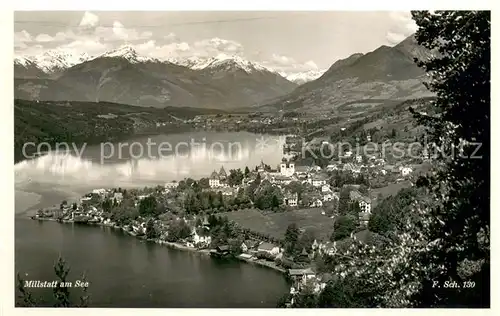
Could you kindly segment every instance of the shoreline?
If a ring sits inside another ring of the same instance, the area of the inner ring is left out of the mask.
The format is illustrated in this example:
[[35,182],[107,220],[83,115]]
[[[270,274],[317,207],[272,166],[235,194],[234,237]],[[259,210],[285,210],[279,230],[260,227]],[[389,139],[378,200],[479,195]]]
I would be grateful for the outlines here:
[[35,210],[38,204],[39,206],[42,200],[42,195],[32,192],[21,190],[16,189],[14,199],[15,197],[15,205],[18,207],[15,207],[15,216],[24,215],[32,215],[37,214]]
[[[44,188],[40,189],[34,189],[29,187],[21,188],[15,187],[15,217],[22,217],[26,216],[30,217],[36,215],[38,209],[52,207],[57,207],[60,202],[64,200],[68,201],[68,203],[78,202],[81,195],[81,193],[57,188],[48,189]],[[45,194],[50,191],[49,195]]]
[[262,259],[248,259],[238,256],[235,257],[240,261],[247,262],[245,263],[254,264],[263,267],[269,268],[273,270],[277,271],[284,274],[286,273],[286,270],[277,266],[273,263]]
[[[116,226],[108,224],[98,223],[80,223],[69,220],[58,221],[57,219],[51,218],[37,218],[34,216],[27,216],[32,220],[45,221],[49,221],[58,223],[63,224],[78,224],[90,226],[96,226],[107,227],[121,230],[128,235],[145,241],[154,243],[172,249],[188,252],[195,253],[206,256],[210,256],[210,249],[206,248],[204,249],[200,249],[187,246],[179,243],[160,240],[147,239],[143,236],[138,236],[133,232],[129,231],[124,228],[120,226]],[[282,268],[277,266],[272,262],[266,261],[262,259],[250,259],[244,258],[239,255],[233,258],[238,260],[238,261],[256,265],[262,267],[268,268],[284,274],[286,273],[286,270]]]

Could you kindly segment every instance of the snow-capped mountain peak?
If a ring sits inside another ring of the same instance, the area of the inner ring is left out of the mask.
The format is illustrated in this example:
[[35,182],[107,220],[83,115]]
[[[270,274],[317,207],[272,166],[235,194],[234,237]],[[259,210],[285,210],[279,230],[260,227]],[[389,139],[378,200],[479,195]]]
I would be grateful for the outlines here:
[[310,71],[299,72],[289,73],[283,72],[279,73],[288,80],[298,84],[303,84],[307,82],[315,80],[322,76],[325,72],[327,70],[308,70]]
[[13,63],[27,67],[26,66],[33,64],[46,73],[53,73],[57,71],[65,69],[84,62],[90,58],[89,54],[83,53],[77,53],[71,50],[49,50],[40,55],[32,56],[16,56]]
[[129,45],[124,45],[116,49],[106,52],[100,56],[104,57],[120,57],[128,59],[135,59],[138,55],[136,51]]
[[140,56],[134,48],[129,45],[123,45],[117,49],[109,51],[99,56],[100,57],[122,58],[127,60],[132,63],[136,63],[152,61],[157,61],[156,59],[143,56]]
[[[16,56],[14,59],[14,64],[24,67],[34,67],[38,68],[44,72],[50,74],[66,69],[81,63],[98,58],[122,58],[133,64],[139,63],[150,62],[160,63],[161,61],[157,59],[140,55],[131,45],[124,45],[116,49],[111,50],[95,57],[92,57],[85,53],[78,53],[70,49],[49,50],[40,55],[32,56]],[[249,74],[256,72],[269,72],[283,77],[293,82],[300,84],[319,78],[325,71],[318,70],[314,70],[303,72],[283,72],[246,59],[236,55],[222,54],[213,57],[193,56],[186,58],[172,58],[164,61],[196,70],[206,70],[220,72],[244,71]]]
[[229,67],[235,67],[241,69],[247,73],[251,73],[255,71],[267,71],[269,70],[265,67],[235,55],[220,54],[215,57],[208,59],[205,64],[200,65],[202,70],[207,68],[214,69],[222,66]]
[[184,58],[169,58],[168,57],[167,62],[181,66],[182,66],[193,69],[199,64],[203,63],[204,62],[206,58],[201,57],[197,56],[190,56],[192,57]]
[[19,65],[26,67],[34,63],[31,59],[25,56],[16,56],[14,59],[14,64]]
[[300,84],[317,79],[325,72],[325,70],[295,71],[291,72],[287,71],[283,71],[259,64],[259,63],[248,60],[236,55],[228,55],[223,53],[213,57],[206,57],[194,56],[182,59],[173,58],[168,60],[169,62],[196,70],[216,70],[229,71],[239,69],[249,73],[261,71],[273,73],[295,83]]
[[271,71],[265,67],[254,62],[249,61],[239,56],[235,55],[220,54],[214,57],[205,57],[193,56],[188,58],[182,59],[170,59],[169,61],[175,64],[181,65],[190,68],[194,70],[200,70],[204,69],[211,70],[215,70],[219,69],[228,71],[231,70],[240,69],[248,73],[251,73],[257,71]]

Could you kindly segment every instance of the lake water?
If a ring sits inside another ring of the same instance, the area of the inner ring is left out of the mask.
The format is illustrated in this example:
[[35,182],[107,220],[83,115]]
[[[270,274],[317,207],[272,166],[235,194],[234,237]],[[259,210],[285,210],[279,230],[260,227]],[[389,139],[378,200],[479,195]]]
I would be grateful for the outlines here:
[[135,138],[114,145],[90,146],[78,146],[77,151],[83,153],[79,156],[62,153],[51,153],[36,159],[22,161],[15,165],[15,179],[17,188],[22,188],[33,183],[37,185],[49,184],[63,190],[70,188],[72,192],[86,190],[100,186],[112,187],[125,186],[142,186],[190,177],[195,178],[208,177],[212,171],[224,166],[227,172],[231,169],[257,166],[262,161],[274,167],[281,161],[284,137],[257,135],[245,132],[231,133],[198,132],[192,133]]
[[[235,168],[254,167],[262,161],[273,166],[281,160],[281,138],[243,133],[190,133],[185,134],[144,137],[128,140],[132,144],[161,143],[174,147],[181,143],[204,142],[206,147],[178,146],[179,150],[161,158],[154,154],[159,145],[151,146],[154,155],[137,156],[137,152],[131,152],[123,146],[120,154],[117,149],[110,156],[109,147],[91,146],[84,148],[81,156],[51,153],[36,159],[23,161],[15,165],[16,208],[15,233],[15,268],[25,280],[54,280],[53,265],[60,253],[71,267],[69,281],[77,281],[86,270],[92,307],[275,307],[277,300],[290,289],[282,274],[267,268],[239,262],[223,262],[195,253],[184,252],[141,241],[110,228],[32,221],[25,216],[37,208],[57,204],[63,199],[73,200],[95,187],[125,187],[163,184],[167,181],[178,180],[189,177],[196,179],[209,176],[212,171],[224,166],[227,171]],[[35,296],[44,298],[50,306],[52,294],[51,289],[36,289]]]

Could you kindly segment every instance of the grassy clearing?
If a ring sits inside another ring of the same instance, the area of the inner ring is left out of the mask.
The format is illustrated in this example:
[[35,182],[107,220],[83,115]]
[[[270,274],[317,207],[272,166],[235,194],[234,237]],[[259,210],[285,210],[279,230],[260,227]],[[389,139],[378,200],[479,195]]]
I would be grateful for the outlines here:
[[384,199],[389,196],[395,196],[401,189],[410,187],[411,186],[411,182],[407,180],[397,183],[391,183],[385,187],[374,189],[370,192],[371,198],[373,202],[372,208],[373,206],[374,208],[379,201],[377,199],[378,195],[381,194]]
[[306,209],[300,209],[278,213],[263,212],[255,209],[251,209],[221,214],[227,216],[229,220],[236,222],[241,226],[250,230],[270,235],[276,238],[283,238],[287,228],[291,224],[295,222],[300,229],[312,229],[315,233],[317,240],[328,240],[333,230],[333,219],[321,214],[322,208],[308,208]]

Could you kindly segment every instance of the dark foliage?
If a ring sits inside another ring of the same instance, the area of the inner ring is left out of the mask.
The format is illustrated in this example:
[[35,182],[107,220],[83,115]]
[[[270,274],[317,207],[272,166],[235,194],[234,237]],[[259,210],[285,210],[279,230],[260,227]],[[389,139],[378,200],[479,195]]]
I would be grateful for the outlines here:
[[352,215],[345,215],[343,216],[339,216],[335,221],[334,226],[334,230],[331,237],[331,240],[334,241],[340,240],[350,236],[351,233],[356,229],[358,221],[356,217]]
[[[419,183],[426,185],[440,202],[432,211],[432,217],[437,220],[431,222],[428,240],[440,240],[439,249],[434,249],[423,255],[421,261],[429,265],[444,267],[443,269],[430,269],[425,278],[439,282],[455,281],[461,284],[464,280],[459,275],[459,266],[465,259],[483,262],[483,268],[471,277],[480,280],[474,289],[456,289],[446,291],[426,282],[419,293],[414,298],[416,306],[489,306],[490,226],[490,102],[491,16],[490,11],[439,11],[434,13],[417,11],[411,14],[419,26],[416,36],[418,43],[428,48],[437,50],[436,56],[426,61],[420,61],[419,65],[432,75],[432,80],[428,85],[429,89],[437,93],[437,99],[432,103],[438,110],[438,116],[431,116],[416,114],[417,119],[427,127],[430,138],[441,151],[436,160],[436,165],[440,167],[435,175],[429,176]],[[455,151],[453,158],[450,154],[454,147]]]

